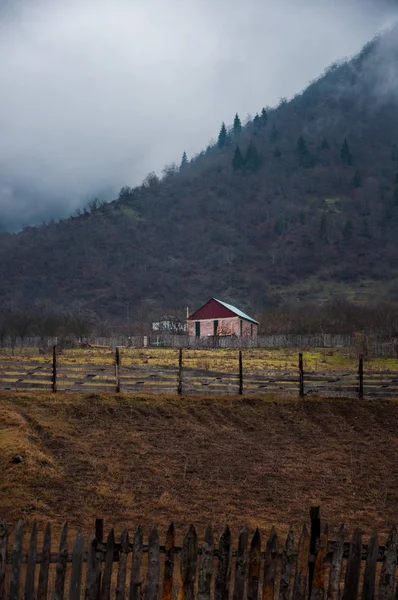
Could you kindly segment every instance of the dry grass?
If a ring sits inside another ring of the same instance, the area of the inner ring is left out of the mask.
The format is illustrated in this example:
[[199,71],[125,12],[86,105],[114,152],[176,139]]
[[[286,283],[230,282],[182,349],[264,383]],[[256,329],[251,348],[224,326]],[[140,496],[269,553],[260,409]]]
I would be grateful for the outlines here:
[[[398,415],[398,401],[306,400],[281,400],[275,397],[259,398],[218,398],[132,397],[104,395],[34,395],[1,393],[0,398],[0,455],[2,512],[11,526],[21,517],[30,523],[36,518],[42,524],[49,519],[58,529],[67,519],[71,526],[90,530],[95,517],[102,516],[120,532],[123,523],[131,530],[140,522],[147,528],[157,522],[163,534],[170,520],[174,520],[180,535],[188,523],[195,522],[201,535],[210,521],[219,531],[227,521],[235,533],[244,522],[252,528],[258,525],[265,533],[274,523],[283,534],[291,523],[297,526],[308,517],[309,505],[319,504],[333,531],[343,520],[350,529],[358,523],[368,532],[374,525],[383,533],[395,522],[398,505],[398,465],[396,461],[398,446],[395,425]],[[9,462],[13,454],[23,454],[25,461],[17,465]]]
[[[271,349],[254,348],[243,350],[244,369],[249,371],[298,370],[298,349]],[[351,348],[329,349],[319,349],[309,348],[303,350],[305,370],[328,371],[335,371],[348,370],[356,372],[358,365],[357,351]],[[236,373],[238,369],[238,351],[234,349],[221,349],[199,350],[184,350],[183,363],[185,367]],[[120,353],[122,364],[126,366],[178,366],[178,349],[166,348],[121,348]],[[59,356],[59,362],[67,364],[113,365],[115,356],[113,348],[93,349],[65,349]],[[19,361],[40,363],[51,362],[51,355],[40,355],[37,348],[27,348],[21,350],[17,349],[13,355],[10,349],[0,349],[0,362],[16,363]],[[365,369],[370,370],[398,371],[398,359],[370,358],[366,362]]]

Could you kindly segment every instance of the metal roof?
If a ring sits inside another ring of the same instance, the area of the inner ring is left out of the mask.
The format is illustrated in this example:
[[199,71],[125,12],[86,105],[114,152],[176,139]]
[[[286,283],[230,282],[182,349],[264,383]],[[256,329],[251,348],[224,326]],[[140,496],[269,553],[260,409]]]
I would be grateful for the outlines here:
[[246,314],[236,307],[232,305],[215,298],[212,298],[216,301],[225,307],[233,312],[238,316],[244,319],[254,323],[259,324],[258,322]]

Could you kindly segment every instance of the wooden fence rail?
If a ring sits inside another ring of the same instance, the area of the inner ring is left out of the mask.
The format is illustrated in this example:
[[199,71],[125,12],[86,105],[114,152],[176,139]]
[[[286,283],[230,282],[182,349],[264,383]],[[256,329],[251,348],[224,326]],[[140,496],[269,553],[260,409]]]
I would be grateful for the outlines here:
[[291,528],[285,540],[281,540],[273,526],[267,541],[257,528],[250,541],[248,527],[243,527],[238,536],[236,550],[229,526],[222,532],[217,545],[212,528],[208,526],[201,544],[194,526],[190,526],[180,547],[175,544],[176,533],[172,523],[168,529],[165,544],[161,546],[156,526],[150,531],[147,545],[139,525],[131,539],[125,527],[118,542],[113,531],[104,539],[102,522],[97,520],[95,530],[85,541],[81,531],[77,532],[72,543],[68,539],[68,526],[64,526],[60,534],[56,552],[51,551],[53,546],[51,527],[47,525],[39,548],[36,522],[29,533],[24,531],[23,521],[19,521],[11,541],[5,522],[0,523],[0,600],[65,600],[79,600],[83,597],[88,600],[159,600],[171,600],[178,596],[179,600],[273,600],[314,600],[323,599],[370,600],[376,598],[376,591],[380,600],[392,600],[397,597],[396,568],[398,556],[398,540],[396,527],[392,528],[384,546],[380,546],[377,532],[373,532],[368,544],[363,544],[361,530],[356,528],[348,542],[343,525],[336,540],[329,540],[327,527],[320,527],[320,520],[316,517],[309,528],[304,523],[297,542]]
[[185,395],[200,394],[226,394],[243,395],[273,393],[298,396],[302,398],[311,394],[330,396],[356,397],[357,398],[398,396],[398,373],[386,370],[368,371],[364,368],[363,357],[359,357],[358,367],[356,371],[311,371],[305,369],[305,363],[302,352],[298,356],[298,370],[282,370],[270,369],[265,363],[263,369],[253,368],[241,349],[236,353],[236,373],[217,371],[211,368],[194,368],[184,365],[184,350],[178,349],[178,362],[173,366],[137,366],[123,365],[123,358],[118,347],[115,351],[114,365],[63,363],[54,346],[51,362],[0,361],[0,389],[7,390],[51,391],[94,392],[141,392]]

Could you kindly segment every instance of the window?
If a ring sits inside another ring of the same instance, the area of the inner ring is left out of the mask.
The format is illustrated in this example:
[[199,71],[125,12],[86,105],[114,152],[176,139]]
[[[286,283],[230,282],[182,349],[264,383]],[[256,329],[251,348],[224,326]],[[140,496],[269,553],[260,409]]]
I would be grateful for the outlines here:
[[214,323],[214,336],[218,335],[217,334],[217,333],[219,322],[218,320],[214,320],[213,325]]
[[195,322],[195,333],[196,337],[200,337],[201,332],[200,321],[196,321],[198,322]]
[[242,338],[243,334],[243,322],[244,321],[240,320],[240,335]]

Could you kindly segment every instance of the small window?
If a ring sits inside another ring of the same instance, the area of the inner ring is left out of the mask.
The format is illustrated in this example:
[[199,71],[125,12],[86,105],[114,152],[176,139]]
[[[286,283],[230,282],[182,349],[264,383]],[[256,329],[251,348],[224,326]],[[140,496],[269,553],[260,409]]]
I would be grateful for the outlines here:
[[253,335],[253,324],[251,324],[251,328],[250,332],[251,338]]
[[240,335],[242,338],[243,334],[243,322],[244,321],[240,320]]
[[200,321],[196,321],[198,322],[195,322],[195,333],[196,337],[200,337],[201,332]]
[[217,334],[219,322],[218,320],[214,320],[214,336],[218,335]]

